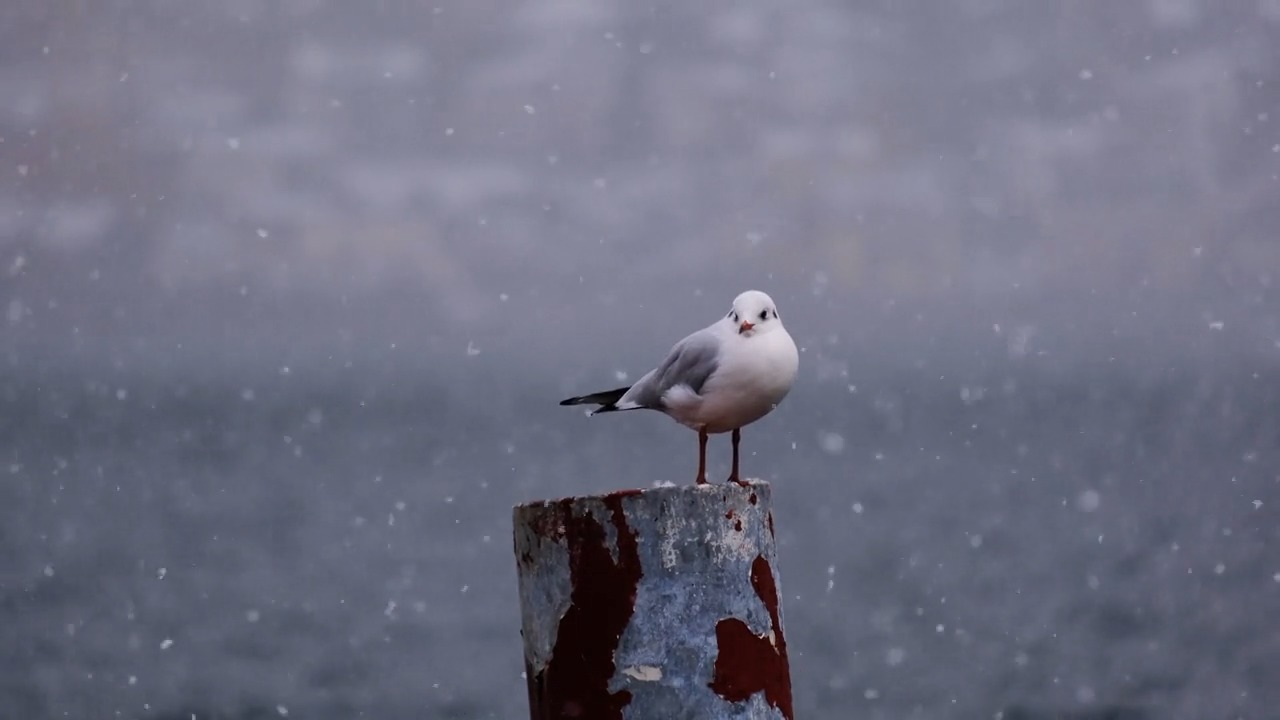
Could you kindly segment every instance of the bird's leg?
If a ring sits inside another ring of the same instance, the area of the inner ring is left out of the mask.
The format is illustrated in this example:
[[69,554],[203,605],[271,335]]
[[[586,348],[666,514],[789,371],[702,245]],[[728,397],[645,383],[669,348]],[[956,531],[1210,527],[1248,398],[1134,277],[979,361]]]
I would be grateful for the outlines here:
[[739,446],[741,434],[739,429],[735,428],[732,432],[732,467],[730,476],[727,482],[732,482],[745,487],[749,484],[739,478]]
[[698,474],[695,483],[699,485],[703,484],[707,484],[706,473],[706,451],[708,435],[705,429],[699,429],[699,441],[700,449]]

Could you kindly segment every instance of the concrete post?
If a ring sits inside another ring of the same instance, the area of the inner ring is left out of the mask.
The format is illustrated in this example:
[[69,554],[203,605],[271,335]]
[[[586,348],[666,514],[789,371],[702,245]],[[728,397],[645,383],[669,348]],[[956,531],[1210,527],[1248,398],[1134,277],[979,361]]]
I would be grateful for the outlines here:
[[794,719],[786,642],[784,637],[777,580],[770,486],[757,481],[748,485],[691,485],[616,492],[606,495],[537,502],[515,507],[513,515],[525,659],[531,720],[679,720]]

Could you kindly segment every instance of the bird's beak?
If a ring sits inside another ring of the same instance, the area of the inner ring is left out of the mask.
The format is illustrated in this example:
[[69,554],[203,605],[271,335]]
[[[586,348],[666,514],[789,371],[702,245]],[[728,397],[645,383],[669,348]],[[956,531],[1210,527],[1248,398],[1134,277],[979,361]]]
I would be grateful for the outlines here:
[[740,326],[739,333],[742,334],[753,329],[754,328],[754,324],[748,321],[743,321]]

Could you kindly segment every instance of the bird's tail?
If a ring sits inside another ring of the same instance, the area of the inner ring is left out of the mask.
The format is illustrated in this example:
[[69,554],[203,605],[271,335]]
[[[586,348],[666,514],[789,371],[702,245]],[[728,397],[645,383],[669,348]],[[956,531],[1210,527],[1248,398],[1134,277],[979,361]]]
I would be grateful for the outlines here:
[[587,404],[601,405],[590,413],[593,415],[608,412],[623,410],[616,404],[631,387],[627,386],[611,390],[598,392],[582,396],[569,398],[558,403],[563,406]]

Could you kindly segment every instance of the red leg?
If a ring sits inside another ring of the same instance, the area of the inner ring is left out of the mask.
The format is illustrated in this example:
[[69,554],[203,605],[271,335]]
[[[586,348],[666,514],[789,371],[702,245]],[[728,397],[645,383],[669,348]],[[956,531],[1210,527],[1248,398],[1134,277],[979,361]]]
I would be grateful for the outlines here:
[[700,450],[698,474],[695,483],[699,485],[703,484],[707,484],[706,473],[706,451],[708,436],[705,429],[699,429],[699,440]]
[[739,447],[741,435],[739,429],[732,430],[732,465],[731,474],[727,481],[736,483],[743,486],[748,484],[744,481],[739,478]]

